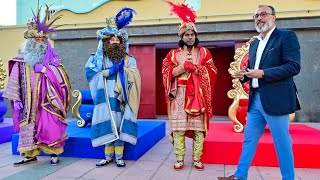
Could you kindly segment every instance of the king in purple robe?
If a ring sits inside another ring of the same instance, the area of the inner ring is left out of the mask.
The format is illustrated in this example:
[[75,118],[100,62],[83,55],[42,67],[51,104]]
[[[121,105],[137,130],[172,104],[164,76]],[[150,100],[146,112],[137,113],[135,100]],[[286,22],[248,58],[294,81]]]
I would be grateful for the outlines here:
[[64,149],[65,141],[68,137],[66,133],[67,125],[65,121],[70,103],[70,85],[69,78],[59,56],[51,46],[48,38],[50,32],[55,31],[55,28],[49,27],[60,17],[52,18],[49,17],[49,7],[46,5],[46,17],[40,21],[40,7],[31,21],[27,23],[28,29],[24,34],[25,42],[20,50],[20,55],[9,61],[9,79],[6,87],[4,91],[3,97],[11,101],[13,118],[15,131],[19,132],[19,139],[18,150],[23,158],[21,161],[14,163],[14,166],[18,166],[38,161],[36,156],[43,152],[51,155],[50,165],[59,165],[58,155],[62,153]]

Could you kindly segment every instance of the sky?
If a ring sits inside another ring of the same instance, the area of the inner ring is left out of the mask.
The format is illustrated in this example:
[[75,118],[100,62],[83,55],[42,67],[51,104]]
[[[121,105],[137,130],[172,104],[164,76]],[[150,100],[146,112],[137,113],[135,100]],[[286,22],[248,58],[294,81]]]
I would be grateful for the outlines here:
[[16,0],[0,0],[0,25],[15,25],[16,23]]

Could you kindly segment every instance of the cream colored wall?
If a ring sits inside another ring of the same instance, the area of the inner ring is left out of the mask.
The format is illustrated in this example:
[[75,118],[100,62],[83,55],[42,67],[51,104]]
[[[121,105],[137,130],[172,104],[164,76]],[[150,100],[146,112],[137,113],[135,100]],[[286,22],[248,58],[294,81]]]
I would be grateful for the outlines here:
[[271,0],[244,0],[240,1],[230,0],[202,0],[202,7],[197,14],[201,17],[202,16],[216,16],[207,19],[210,20],[215,20],[219,21],[228,20],[232,20],[251,19],[258,5],[264,4],[267,5],[272,5],[275,9],[277,13],[277,18],[295,17],[316,16],[320,16],[320,0],[277,0],[279,1]]
[[8,77],[8,68],[7,62],[13,57],[17,55],[18,50],[23,42],[24,42],[23,33],[24,32],[26,28],[21,26],[10,26],[10,28],[6,27],[4,28],[0,27],[0,41],[1,39],[0,48],[0,59],[1,57],[4,64],[3,66],[7,73],[7,77],[5,81],[5,85],[6,84]]
[[18,50],[23,42],[24,42],[24,39],[23,34],[26,28],[27,27],[17,26],[10,26],[10,28],[1,28],[0,26],[0,37],[1,41],[0,46],[0,57],[5,60],[7,60],[11,58],[16,55],[17,55]]
[[[202,0],[202,7],[197,13],[197,22],[214,21],[227,21],[236,20],[251,19],[258,5],[263,4],[269,4],[274,6],[277,12],[277,18],[295,17],[320,16],[320,0],[281,0],[277,1],[271,0],[244,0],[240,1],[232,0]],[[85,14],[76,14],[67,10],[56,13],[59,15],[63,15],[63,18],[58,22],[65,25],[60,28],[72,28],[99,27],[104,26],[106,17],[114,16],[123,6],[134,8],[137,12],[131,25],[135,25],[177,23],[181,21],[175,16],[170,16],[168,12],[169,10],[169,5],[161,0],[139,0],[137,1],[111,1],[105,4],[93,11]],[[185,0],[173,0],[173,2],[183,3]]]

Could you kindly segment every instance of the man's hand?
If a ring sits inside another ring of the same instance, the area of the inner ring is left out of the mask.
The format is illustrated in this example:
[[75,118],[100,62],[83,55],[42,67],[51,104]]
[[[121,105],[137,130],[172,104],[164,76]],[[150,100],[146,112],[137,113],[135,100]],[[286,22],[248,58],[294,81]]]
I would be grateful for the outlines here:
[[117,61],[114,61],[113,65],[109,71],[109,76],[113,75],[114,74],[118,71],[118,65]]
[[23,109],[23,103],[22,105],[21,101],[14,101],[13,107],[15,111],[16,110],[17,111]]
[[234,78],[239,79],[243,79],[245,71],[243,70],[237,70],[239,71],[235,71],[231,76]]
[[250,70],[252,69],[247,69],[246,73],[245,71],[244,74],[245,75],[249,78],[256,78],[260,79],[258,78],[263,78],[264,74],[263,70],[259,69],[254,69]]
[[193,72],[198,69],[195,67],[197,66],[195,66],[189,61],[185,61],[184,63],[184,67],[187,71],[192,73]]
[[53,60],[52,58],[51,64],[56,67],[58,67],[60,64],[60,59],[56,58],[54,58]]
[[42,64],[35,64],[34,67],[34,71],[37,73],[43,72],[42,71],[44,67]]

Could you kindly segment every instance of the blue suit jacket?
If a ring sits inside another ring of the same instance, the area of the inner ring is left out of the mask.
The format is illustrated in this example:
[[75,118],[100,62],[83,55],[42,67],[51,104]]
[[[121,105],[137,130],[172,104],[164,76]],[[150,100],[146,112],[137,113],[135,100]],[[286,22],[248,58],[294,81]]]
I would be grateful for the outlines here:
[[[263,52],[260,63],[259,68],[264,71],[264,77],[259,79],[258,78],[259,86],[259,92],[263,108],[266,113],[270,115],[283,115],[292,113],[301,108],[297,96],[297,90],[292,77],[296,75],[300,72],[300,46],[296,35],[293,31],[287,30],[281,30],[276,28],[272,33]],[[250,69],[254,69],[256,58],[256,51],[260,40],[256,39],[250,44],[248,68]],[[249,106],[248,110],[250,109],[252,93],[252,88],[249,95]],[[250,80],[252,80],[245,76],[243,82]]]

